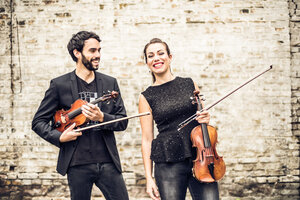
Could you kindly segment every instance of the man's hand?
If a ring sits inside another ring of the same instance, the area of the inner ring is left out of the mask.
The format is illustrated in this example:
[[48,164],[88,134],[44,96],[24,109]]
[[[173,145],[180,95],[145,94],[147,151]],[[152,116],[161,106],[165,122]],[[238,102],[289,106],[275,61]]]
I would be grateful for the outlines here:
[[103,113],[97,105],[92,104],[88,103],[89,104],[84,105],[81,107],[82,111],[82,114],[90,120],[95,121],[103,122],[104,118],[104,114]]
[[64,131],[61,135],[59,139],[61,143],[66,142],[72,141],[77,139],[77,137],[82,135],[82,132],[76,132],[72,130],[74,129],[76,124],[74,123]]

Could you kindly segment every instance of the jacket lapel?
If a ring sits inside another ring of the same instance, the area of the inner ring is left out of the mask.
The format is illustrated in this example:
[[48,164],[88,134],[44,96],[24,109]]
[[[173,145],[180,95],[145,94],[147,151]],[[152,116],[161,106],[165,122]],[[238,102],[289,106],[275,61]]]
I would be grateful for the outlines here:
[[77,100],[78,98],[79,100],[78,88],[77,81],[76,77],[75,70],[70,74],[71,76],[71,90],[72,94],[73,102]]
[[[100,73],[95,72],[95,76],[97,88],[98,97],[96,98],[99,98],[103,96],[103,84]],[[99,102],[98,105],[99,108],[101,108],[102,102]]]

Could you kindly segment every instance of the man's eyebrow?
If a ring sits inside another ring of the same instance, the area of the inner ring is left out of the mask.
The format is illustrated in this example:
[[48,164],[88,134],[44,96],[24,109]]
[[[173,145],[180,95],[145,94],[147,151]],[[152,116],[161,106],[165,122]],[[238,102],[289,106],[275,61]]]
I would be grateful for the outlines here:
[[[97,50],[98,48],[91,48],[88,50],[93,51]],[[99,50],[101,50],[101,48],[99,48]]]

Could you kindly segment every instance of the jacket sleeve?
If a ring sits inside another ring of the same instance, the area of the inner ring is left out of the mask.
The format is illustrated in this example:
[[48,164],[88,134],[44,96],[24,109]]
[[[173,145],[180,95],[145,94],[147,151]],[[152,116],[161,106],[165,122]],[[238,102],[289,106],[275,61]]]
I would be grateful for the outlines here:
[[[121,118],[126,117],[127,117],[126,112],[126,110],[122,99],[117,81],[114,78],[114,90],[118,92],[119,94],[116,99],[112,100],[111,103],[113,103],[113,108],[111,111],[107,112],[106,113],[105,108],[103,112],[104,114],[104,121],[102,122],[105,122]],[[102,129],[114,131],[122,131],[126,129],[128,124],[128,120],[123,120],[121,121],[105,125],[102,127],[100,128]]]
[[58,95],[55,83],[53,80],[50,82],[50,86],[49,89],[45,92],[45,96],[41,102],[39,107],[33,119],[32,124],[32,130],[38,134],[41,137],[52,144],[58,147],[60,147],[60,142],[59,140],[61,133],[52,127],[50,124],[53,119],[53,117],[59,105],[58,99]]

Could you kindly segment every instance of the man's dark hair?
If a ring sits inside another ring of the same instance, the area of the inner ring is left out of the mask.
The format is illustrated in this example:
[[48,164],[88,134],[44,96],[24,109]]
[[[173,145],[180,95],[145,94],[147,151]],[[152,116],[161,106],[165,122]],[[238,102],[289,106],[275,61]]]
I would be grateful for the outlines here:
[[99,36],[93,32],[83,31],[81,31],[73,35],[69,42],[67,46],[69,53],[74,61],[77,62],[77,59],[73,52],[74,49],[76,49],[80,52],[82,52],[82,48],[83,50],[85,40],[87,40],[91,38],[93,38],[101,42],[101,40]]

